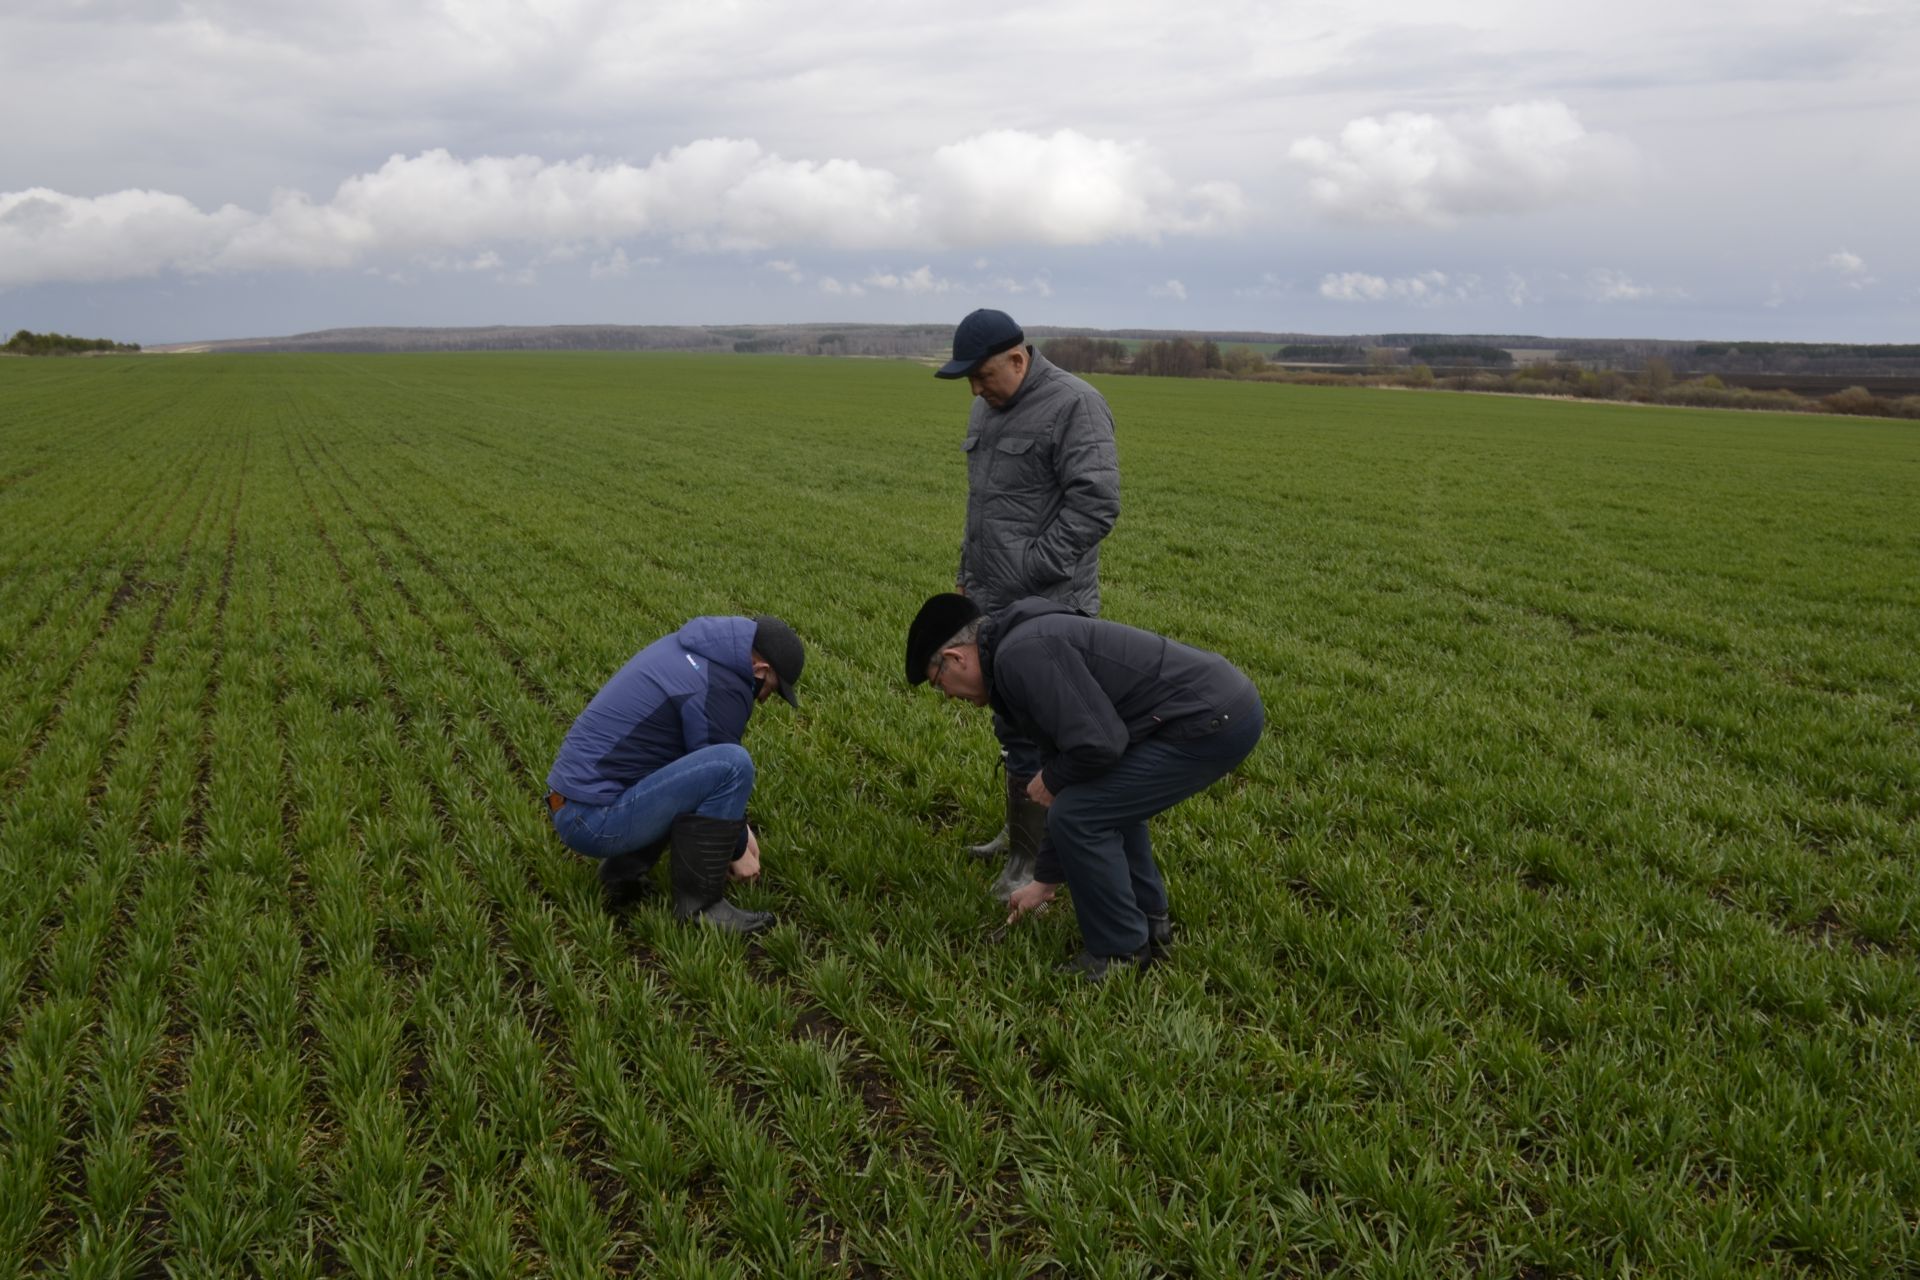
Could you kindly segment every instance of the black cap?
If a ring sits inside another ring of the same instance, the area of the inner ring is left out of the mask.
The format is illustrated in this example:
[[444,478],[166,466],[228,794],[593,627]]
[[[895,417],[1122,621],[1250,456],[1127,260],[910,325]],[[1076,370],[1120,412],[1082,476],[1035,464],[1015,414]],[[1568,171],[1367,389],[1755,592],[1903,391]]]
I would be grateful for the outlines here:
[[970,598],[956,593],[942,593],[927,600],[910,625],[906,650],[906,677],[910,686],[927,682],[929,665],[941,646],[980,614],[981,610]]
[[966,316],[955,329],[952,349],[953,359],[934,372],[937,378],[954,379],[969,376],[988,358],[1024,343],[1024,333],[1016,322],[1004,312],[991,309],[978,309]]
[[758,615],[752,620],[757,624],[752,648],[775,670],[780,682],[778,693],[791,705],[797,707],[796,685],[801,675],[805,660],[804,648],[800,639],[785,621],[770,615]]

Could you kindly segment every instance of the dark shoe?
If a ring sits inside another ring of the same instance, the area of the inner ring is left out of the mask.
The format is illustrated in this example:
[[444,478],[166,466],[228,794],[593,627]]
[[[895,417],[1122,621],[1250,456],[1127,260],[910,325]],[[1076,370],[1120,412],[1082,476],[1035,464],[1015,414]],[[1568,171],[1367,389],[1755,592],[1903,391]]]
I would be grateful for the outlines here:
[[1114,956],[1096,956],[1084,949],[1071,960],[1056,966],[1054,971],[1059,974],[1076,976],[1090,982],[1102,982],[1112,973],[1121,969],[1143,971],[1151,965],[1153,958],[1151,943],[1132,953]]
[[1026,791],[1027,779],[1015,779],[1010,773],[1007,779],[1007,856],[1001,872],[990,891],[997,900],[1005,903],[1016,890],[1033,881],[1040,845],[1046,834],[1047,810],[1029,797]]
[[1008,830],[1004,825],[1001,830],[986,842],[967,846],[967,853],[974,858],[985,861],[1000,857],[1007,852],[1009,840]]
[[671,870],[675,916],[682,920],[698,919],[732,933],[751,933],[770,926],[774,919],[766,913],[744,911],[723,900],[728,867],[734,861],[744,838],[744,821],[716,819],[695,815],[684,815],[675,820],[670,835],[672,857]]
[[1167,958],[1173,942],[1174,927],[1169,913],[1147,913],[1146,918],[1148,929],[1148,946],[1154,961],[1158,962]]

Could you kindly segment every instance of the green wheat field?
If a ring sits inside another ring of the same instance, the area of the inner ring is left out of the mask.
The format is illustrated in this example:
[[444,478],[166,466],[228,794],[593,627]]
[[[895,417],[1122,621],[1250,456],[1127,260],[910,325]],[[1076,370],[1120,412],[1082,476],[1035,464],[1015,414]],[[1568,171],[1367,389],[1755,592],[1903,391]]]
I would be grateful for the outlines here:
[[[1168,966],[1086,990],[1050,973],[1078,942],[1064,909],[993,939],[992,869],[961,853],[999,821],[987,715],[902,684],[903,628],[924,596],[951,585],[964,500],[964,394],[912,363],[781,358],[510,355],[148,358],[0,362],[0,1273],[72,1276],[1519,1276],[1913,1275],[1920,1257],[1920,433],[1910,425],[1412,393],[1124,378],[1102,381],[1119,423],[1124,513],[1104,552],[1105,615],[1228,654],[1264,691],[1269,735],[1240,773],[1155,823],[1181,937]],[[810,645],[800,713],[763,706],[750,729],[766,875],[733,897],[782,921],[754,944],[676,926],[658,897],[617,918],[544,820],[544,773],[571,717],[634,649],[701,612],[785,615]]]

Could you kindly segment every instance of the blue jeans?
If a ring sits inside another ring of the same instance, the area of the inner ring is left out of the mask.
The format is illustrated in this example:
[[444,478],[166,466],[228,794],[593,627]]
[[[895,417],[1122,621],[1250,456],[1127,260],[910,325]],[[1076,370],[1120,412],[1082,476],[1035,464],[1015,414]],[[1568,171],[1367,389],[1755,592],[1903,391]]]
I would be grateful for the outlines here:
[[756,773],[749,753],[737,744],[716,744],[696,750],[640,779],[615,801],[606,805],[591,805],[570,800],[551,816],[556,833],[567,847],[590,858],[606,859],[641,850],[667,837],[676,818],[688,814],[734,820],[744,818]]
[[1264,709],[1257,700],[1251,709],[1207,736],[1183,741],[1148,738],[1129,748],[1107,774],[1063,789],[1048,811],[1048,831],[1054,859],[1065,876],[1087,951],[1102,957],[1134,953],[1147,943],[1146,914],[1164,915],[1168,908],[1165,886],[1152,856],[1147,819],[1202,790],[1237,767],[1252,751],[1264,727]]

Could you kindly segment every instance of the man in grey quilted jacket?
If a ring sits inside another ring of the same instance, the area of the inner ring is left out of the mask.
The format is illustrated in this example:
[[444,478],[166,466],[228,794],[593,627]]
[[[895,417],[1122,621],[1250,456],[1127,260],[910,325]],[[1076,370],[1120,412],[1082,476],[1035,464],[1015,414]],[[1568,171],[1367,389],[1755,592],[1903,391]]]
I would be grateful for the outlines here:
[[[968,503],[955,588],[989,614],[1021,598],[1040,596],[1092,616],[1099,614],[1098,547],[1119,516],[1119,477],[1112,416],[1107,403],[1091,385],[1054,365],[1027,343],[1021,327],[1003,311],[982,309],[969,313],[955,329],[952,359],[934,373],[939,379],[966,379],[974,396],[963,446],[968,460]],[[997,714],[994,723],[1006,772],[1006,826],[998,836],[970,851],[982,860],[1007,855],[992,891],[1002,902],[1032,878],[1047,813],[1027,795],[1028,782],[1042,766],[1038,747]]]

